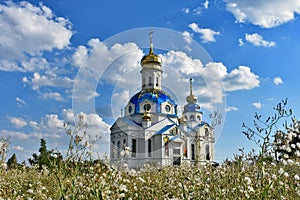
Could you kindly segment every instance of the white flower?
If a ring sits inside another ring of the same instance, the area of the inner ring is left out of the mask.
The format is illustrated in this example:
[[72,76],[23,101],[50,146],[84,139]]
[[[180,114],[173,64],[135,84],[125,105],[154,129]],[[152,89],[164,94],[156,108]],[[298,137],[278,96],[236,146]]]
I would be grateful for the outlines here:
[[244,179],[247,183],[249,186],[251,183],[251,179],[249,177],[245,177]]
[[284,157],[286,159],[290,158],[289,157],[288,154],[284,154],[283,158]]
[[291,148],[295,149],[296,145],[295,144],[291,144]]
[[286,177],[288,177],[290,175],[286,172],[285,171],[283,175]]
[[29,189],[28,188],[27,193],[33,194],[35,192],[31,189]]
[[300,179],[299,175],[295,174],[297,175],[294,175],[294,179],[298,181],[299,179],[300,181]]
[[[300,150],[300,143],[298,142],[297,141],[296,145]],[[300,135],[299,134],[299,136],[300,136]]]
[[284,171],[281,167],[278,171],[278,172],[280,175],[284,173]]

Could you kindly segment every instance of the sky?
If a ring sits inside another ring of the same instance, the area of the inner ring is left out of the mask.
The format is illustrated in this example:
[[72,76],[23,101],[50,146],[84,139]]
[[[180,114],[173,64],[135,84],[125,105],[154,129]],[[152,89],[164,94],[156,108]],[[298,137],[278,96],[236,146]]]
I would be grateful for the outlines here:
[[141,89],[140,60],[149,50],[149,32],[153,31],[153,39],[154,51],[163,59],[163,86],[178,104],[180,109],[186,103],[185,98],[189,92],[188,79],[192,76],[194,92],[197,96],[206,121],[210,122],[209,116],[214,110],[222,115],[222,123],[216,126],[215,160],[220,162],[238,153],[238,149],[243,148],[248,151],[256,146],[243,135],[242,123],[252,126],[254,112],[260,113],[265,118],[274,114],[273,107],[283,99],[288,98],[288,107],[293,109],[293,115],[298,118],[300,104],[298,90],[298,79],[300,59],[300,19],[300,0],[205,0],[141,1],[136,0],[118,1],[46,0],[42,1],[0,1],[0,137],[10,137],[8,158],[15,152],[19,162],[26,160],[38,150],[41,138],[46,139],[48,148],[65,152],[69,139],[65,132],[64,123],[77,121],[79,113],[88,125],[88,134],[101,136],[101,140],[94,145],[98,156],[102,157],[108,153],[110,127],[120,114],[131,96]]

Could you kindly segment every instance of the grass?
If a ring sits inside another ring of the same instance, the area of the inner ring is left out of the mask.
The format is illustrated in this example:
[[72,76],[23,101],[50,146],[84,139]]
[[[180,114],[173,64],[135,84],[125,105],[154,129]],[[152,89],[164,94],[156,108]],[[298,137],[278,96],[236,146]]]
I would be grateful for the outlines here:
[[21,166],[11,169],[5,169],[3,164],[0,173],[0,199],[101,199],[300,199],[300,183],[299,178],[300,166],[299,162],[290,160],[278,163],[269,161],[263,162],[263,168],[246,155],[235,156],[233,161],[225,161],[217,167],[209,165],[201,166],[191,166],[187,165],[160,167],[154,167],[147,165],[138,171],[126,169],[119,169],[106,165],[102,162],[93,163],[89,162],[64,163],[50,170],[45,167],[40,170],[36,167],[31,167]]

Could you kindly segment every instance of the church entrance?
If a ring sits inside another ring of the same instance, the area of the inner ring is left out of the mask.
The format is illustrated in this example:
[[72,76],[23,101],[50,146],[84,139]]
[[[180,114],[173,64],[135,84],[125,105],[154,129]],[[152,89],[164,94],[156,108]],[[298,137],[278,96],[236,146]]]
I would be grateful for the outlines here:
[[177,148],[173,148],[173,165],[180,165],[181,163],[181,154],[180,147],[175,147]]

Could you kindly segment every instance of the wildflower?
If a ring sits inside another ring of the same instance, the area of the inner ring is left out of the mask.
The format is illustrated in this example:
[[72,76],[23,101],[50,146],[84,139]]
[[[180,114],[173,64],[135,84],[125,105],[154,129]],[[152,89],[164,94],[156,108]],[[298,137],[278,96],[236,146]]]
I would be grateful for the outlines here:
[[122,191],[127,192],[128,190],[126,186],[127,185],[122,185],[124,184],[120,185],[120,189],[119,187],[120,191]]
[[283,175],[286,177],[288,177],[290,175],[286,172],[285,171]]
[[295,149],[296,145],[294,144],[289,145],[291,146],[291,148]]
[[[297,141],[296,145],[300,150],[300,143],[298,142]],[[300,135],[299,134],[299,136],[300,136]],[[300,139],[300,138],[299,137],[299,139]]]
[[28,188],[27,193],[32,194],[35,192],[31,189],[29,189]]
[[278,172],[280,175],[284,173],[284,171],[281,167],[278,171]]
[[300,179],[299,175],[295,174],[297,175],[294,175],[294,179],[297,181],[300,180]]
[[244,179],[247,183],[249,186],[251,183],[251,179],[249,177],[245,177]]

